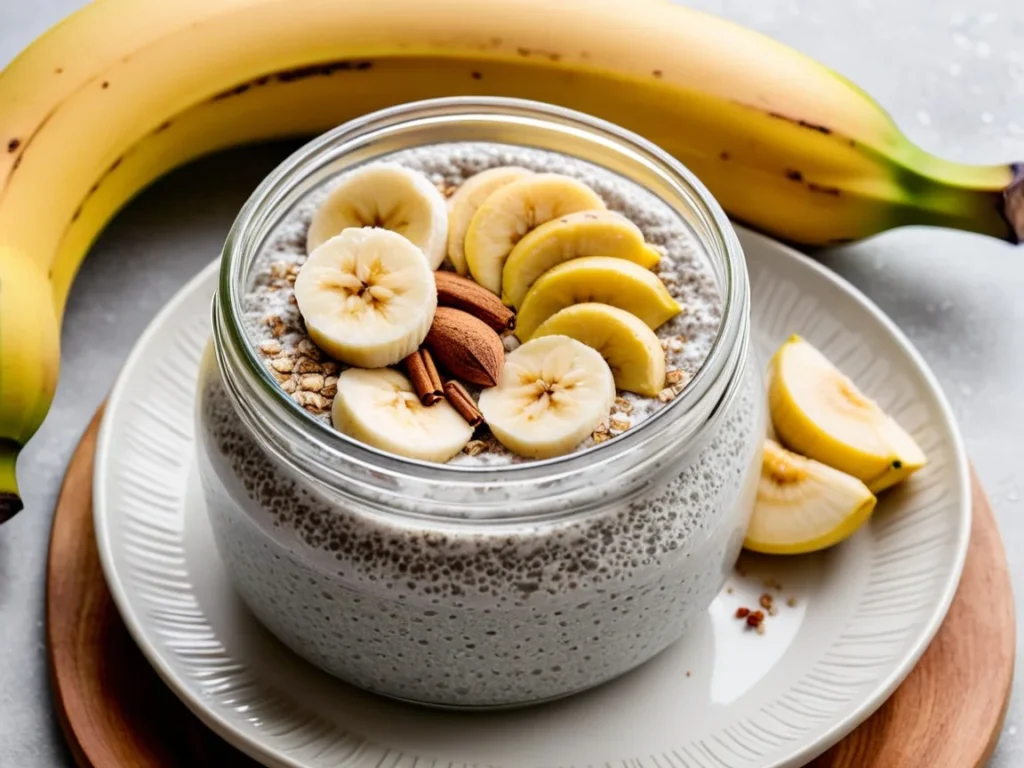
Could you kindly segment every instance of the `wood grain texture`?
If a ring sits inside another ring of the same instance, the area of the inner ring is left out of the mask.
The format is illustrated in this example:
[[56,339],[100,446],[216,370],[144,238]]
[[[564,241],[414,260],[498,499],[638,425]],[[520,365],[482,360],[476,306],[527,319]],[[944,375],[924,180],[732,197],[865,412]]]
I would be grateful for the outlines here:
[[101,413],[97,413],[69,464],[56,509],[49,550],[46,598],[48,654],[56,711],[77,763],[84,768],[167,768],[192,765],[215,766],[254,766],[258,765],[214,735],[165,686],[134,643],[119,616],[105,582],[96,546],[92,516],[93,457]]
[[[185,765],[248,766],[257,765],[204,727],[161,681],[130,638],[107,589],[96,549],[91,510],[93,457],[100,416],[98,412],[70,462],[58,503],[50,543],[47,591],[47,631],[51,677],[58,716],[79,765],[85,768],[168,768]],[[999,736],[1012,681],[1015,641],[1014,609],[1005,555],[992,512],[976,477],[972,476],[974,515],[972,538],[961,586],[943,627],[919,664],[896,693],[877,713],[838,745],[812,763],[813,768],[980,768],[987,761]]]
[[972,469],[973,524],[971,540],[960,586],[943,626],[914,671],[886,704],[842,742],[811,764],[813,768],[977,768],[986,764],[999,738],[1010,695],[1015,659],[1015,617],[1011,583],[1003,546],[989,502]]

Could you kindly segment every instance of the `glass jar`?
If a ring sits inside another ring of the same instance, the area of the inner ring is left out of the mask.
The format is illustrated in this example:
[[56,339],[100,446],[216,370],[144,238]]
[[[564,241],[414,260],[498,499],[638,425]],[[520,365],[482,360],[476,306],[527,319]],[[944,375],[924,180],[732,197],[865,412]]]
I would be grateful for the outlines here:
[[[761,378],[751,356],[748,278],[736,234],[710,193],[687,169],[650,143],[609,123],[553,106],[506,98],[445,98],[387,109],[343,125],[303,147],[267,177],[243,208],[227,238],[213,313],[213,337],[201,368],[197,414],[199,467],[217,545],[237,590],[257,617],[295,652],[325,670],[364,689],[419,703],[453,707],[506,707],[552,699],[594,686],[634,668],[676,640],[717,595],[739,552],[756,491],[765,418]],[[489,142],[550,150],[600,165],[654,193],[680,216],[711,262],[722,297],[722,320],[708,358],[678,397],[636,428],[598,446],[559,458],[494,467],[440,465],[400,458],[355,441],[310,418],[276,384],[246,338],[240,310],[251,266],[269,234],[308,192],[346,170],[401,149],[460,141]]]

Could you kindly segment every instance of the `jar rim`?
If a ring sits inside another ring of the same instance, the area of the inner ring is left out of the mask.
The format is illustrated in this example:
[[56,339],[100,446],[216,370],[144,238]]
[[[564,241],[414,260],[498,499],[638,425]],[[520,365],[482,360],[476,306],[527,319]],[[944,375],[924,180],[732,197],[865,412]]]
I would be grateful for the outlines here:
[[[320,456],[334,457],[404,477],[454,483],[536,479],[554,474],[565,475],[631,450],[705,399],[713,383],[724,373],[749,319],[749,287],[741,245],[723,209],[705,186],[687,167],[649,140],[605,120],[556,105],[514,98],[458,96],[404,103],[351,120],[319,136],[298,149],[273,170],[253,192],[234,221],[223,248],[217,298],[214,303],[214,333],[216,345],[230,344],[245,373],[258,383],[258,390],[274,413],[259,412],[261,417],[273,416],[281,429],[263,430],[265,436],[283,433],[312,442]],[[369,446],[312,418],[278,386],[248,338],[240,312],[250,253],[246,236],[259,211],[283,194],[300,173],[333,148],[335,157],[344,157],[346,142],[360,141],[373,134],[417,121],[461,119],[496,119],[558,129],[568,126],[589,140],[606,144],[644,164],[692,203],[693,212],[705,222],[723,257],[719,289],[722,300],[721,318],[707,357],[679,395],[636,428],[603,443],[559,457],[497,466],[471,466],[434,463],[400,456]],[[250,408],[246,421],[260,420]]]

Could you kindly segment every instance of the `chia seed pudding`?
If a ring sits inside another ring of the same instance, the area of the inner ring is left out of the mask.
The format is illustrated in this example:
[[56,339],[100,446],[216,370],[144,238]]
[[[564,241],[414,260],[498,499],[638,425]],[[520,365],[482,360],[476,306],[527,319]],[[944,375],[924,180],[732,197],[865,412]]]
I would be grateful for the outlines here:
[[[239,594],[262,622],[295,652],[332,674],[370,691],[419,703],[453,707],[504,707],[544,701],[600,684],[640,664],[679,638],[716,595],[738,555],[757,486],[765,411],[760,374],[750,359],[747,307],[726,316],[712,259],[726,260],[744,292],[747,279],[735,239],[719,208],[679,165],[663,172],[678,174],[711,226],[699,231],[679,217],[683,202],[662,200],[626,178],[599,167],[581,136],[579,159],[541,149],[548,126],[523,134],[524,147],[486,143],[454,121],[467,140],[442,144],[409,138],[407,145],[429,144],[380,157],[424,172],[440,187],[452,187],[484,168],[511,164],[574,176],[597,190],[610,209],[626,214],[663,253],[656,272],[687,310],[658,330],[673,376],[663,397],[647,398],[620,392],[607,432],[593,435],[575,453],[550,461],[520,461],[492,439],[443,465],[426,465],[367,450],[330,428],[331,383],[341,367],[321,354],[306,336],[289,287],[305,255],[305,229],[330,184],[308,182],[262,237],[234,238],[225,253],[225,275],[242,260],[237,294],[219,294],[213,341],[202,363],[197,414],[200,474],[218,547]],[[277,178],[301,188],[326,148],[347,136],[345,125],[275,170]],[[507,109],[527,109],[537,116],[570,115],[583,131],[598,129],[583,115],[509,101]],[[715,342],[726,337],[712,372],[702,371]],[[635,138],[623,131],[615,136],[626,145]],[[285,407],[288,396],[304,408]]]
[[[664,202],[642,188],[596,165],[551,152],[483,143],[452,143],[400,151],[383,159],[423,173],[448,195],[474,174],[491,168],[514,165],[538,172],[557,173],[576,178],[598,193],[610,210],[620,212],[641,229],[647,242],[663,255],[653,271],[685,309],[656,330],[666,355],[667,385],[656,398],[620,391],[610,419],[576,448],[582,451],[638,425],[674,399],[701,366],[714,340],[721,318],[721,298],[710,264],[684,223]],[[306,235],[312,218],[335,184],[327,184],[311,192],[282,222],[254,262],[250,286],[244,300],[244,324],[252,344],[265,358],[269,371],[286,392],[313,416],[329,426],[338,373],[346,366],[325,356],[308,337],[294,295],[294,281],[306,257]],[[486,429],[449,463],[470,466],[498,466],[523,460],[487,435]],[[509,352],[519,344],[511,333],[503,338]]]

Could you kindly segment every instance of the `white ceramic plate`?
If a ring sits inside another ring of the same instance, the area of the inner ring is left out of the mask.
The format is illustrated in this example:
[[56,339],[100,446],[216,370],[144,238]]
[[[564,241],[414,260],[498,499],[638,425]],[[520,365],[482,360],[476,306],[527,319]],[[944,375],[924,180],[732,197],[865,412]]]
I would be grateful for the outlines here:
[[[823,554],[793,559],[748,557],[692,633],[654,660],[611,684],[555,703],[511,712],[474,714],[428,711],[365,694],[334,680],[293,656],[255,621],[232,591],[215,549],[193,466],[193,396],[198,360],[208,334],[209,307],[217,276],[213,264],[182,290],[141,337],[111,396],[99,440],[95,473],[95,520],[100,554],[110,588],[132,635],[164,680],[203,721],[230,742],[267,765],[357,768],[414,768],[418,765],[446,766],[685,768],[781,767],[802,765],[842,738],[883,703],[920,657],[946,613],[960,576],[970,531],[969,484],[965,456],[950,410],[932,375],[902,334],[861,293],[805,257],[764,237],[742,234],[751,276],[756,344],[763,361],[793,331],[805,335],[910,430],[931,458],[928,467],[882,500],[870,524],[842,546]],[[773,592],[778,609],[761,636],[733,617],[739,605],[754,606],[763,592]]]

